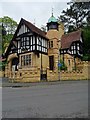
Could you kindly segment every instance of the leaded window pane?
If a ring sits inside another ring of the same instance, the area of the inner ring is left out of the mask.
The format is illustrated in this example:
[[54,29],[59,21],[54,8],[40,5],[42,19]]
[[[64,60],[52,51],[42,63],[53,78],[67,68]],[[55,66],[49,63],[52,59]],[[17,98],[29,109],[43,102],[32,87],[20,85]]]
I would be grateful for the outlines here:
[[21,66],[26,66],[31,65],[31,54],[27,55],[25,55],[21,56]]

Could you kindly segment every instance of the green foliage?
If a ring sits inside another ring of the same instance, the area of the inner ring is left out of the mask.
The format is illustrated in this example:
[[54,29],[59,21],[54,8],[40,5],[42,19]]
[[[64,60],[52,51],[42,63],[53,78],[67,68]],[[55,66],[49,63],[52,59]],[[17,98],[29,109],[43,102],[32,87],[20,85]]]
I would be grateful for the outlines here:
[[10,34],[2,36],[2,40],[3,38],[2,43],[2,54],[4,52],[6,47],[7,47],[11,40],[13,36],[13,34]]
[[84,54],[83,58],[81,59],[84,61],[90,61],[90,54]]
[[61,59],[60,62],[62,65],[63,66],[57,68],[60,70],[67,70],[67,66],[65,64]]
[[17,27],[17,22],[15,21],[11,18],[7,16],[2,17],[4,18],[0,18],[0,24],[4,24],[3,25],[5,29],[7,34],[14,34],[15,30]]
[[[14,34],[17,27],[17,22],[15,21],[11,18],[7,16],[2,17],[4,18],[0,18],[0,51],[3,53],[5,50],[7,46],[10,42],[13,36],[13,34]],[[2,46],[2,47],[1,48],[1,46]],[[2,49],[2,50],[1,51],[1,49]]]
[[83,60],[90,60],[90,26],[86,26],[85,28],[84,26],[82,33],[83,33],[84,47],[84,55],[82,59]]
[[[62,15],[59,16],[59,20],[63,22],[65,27],[65,30],[68,32],[74,31],[82,27],[86,24],[87,24],[87,20],[86,22],[85,18],[88,20],[87,18],[90,18],[89,14],[90,12],[90,2],[78,2],[72,1],[74,2],[70,2],[68,3],[69,7],[65,10],[62,11]],[[71,28],[72,26],[72,30]]]
[[4,72],[5,68],[5,67],[7,63],[7,61],[2,61],[4,62],[0,61],[0,70],[3,70]]
[[84,50],[84,54],[82,60],[90,60],[90,1],[86,2],[76,2],[76,0],[74,1],[75,0],[71,0],[73,1],[68,3],[69,7],[65,10],[62,11],[62,14],[59,18],[59,20],[63,22],[65,27],[66,32],[69,32],[67,33],[78,30],[80,28],[82,29],[82,33],[84,42],[84,47],[83,45]]

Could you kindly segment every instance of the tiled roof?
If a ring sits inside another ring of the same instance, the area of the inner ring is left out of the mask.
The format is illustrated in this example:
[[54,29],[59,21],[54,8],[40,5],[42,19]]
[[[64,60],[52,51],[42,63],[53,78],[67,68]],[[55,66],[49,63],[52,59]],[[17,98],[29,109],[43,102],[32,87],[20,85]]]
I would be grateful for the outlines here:
[[22,21],[35,33],[43,37],[48,39],[46,36],[46,32],[43,31],[31,23],[22,18],[21,21]]
[[17,34],[21,24],[23,23],[24,24],[33,32],[43,37],[48,40],[48,37],[46,36],[46,32],[43,31],[31,23],[22,18],[21,19],[21,20],[14,35],[11,41],[5,54],[7,56],[10,49]]
[[79,41],[81,36],[81,31],[79,30],[74,32],[73,32],[63,35],[61,39],[61,49],[64,49],[69,48],[72,43],[72,42]]

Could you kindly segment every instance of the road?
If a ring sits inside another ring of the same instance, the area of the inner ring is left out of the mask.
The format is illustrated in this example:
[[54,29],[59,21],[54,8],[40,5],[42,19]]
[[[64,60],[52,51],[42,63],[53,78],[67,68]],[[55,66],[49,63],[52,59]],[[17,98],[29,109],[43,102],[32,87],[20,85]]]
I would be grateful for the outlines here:
[[87,118],[88,116],[88,81],[80,81],[72,82],[68,81],[70,82],[58,82],[57,84],[47,85],[49,84],[44,84],[27,87],[3,87],[2,90],[2,117],[5,118],[78,118]]

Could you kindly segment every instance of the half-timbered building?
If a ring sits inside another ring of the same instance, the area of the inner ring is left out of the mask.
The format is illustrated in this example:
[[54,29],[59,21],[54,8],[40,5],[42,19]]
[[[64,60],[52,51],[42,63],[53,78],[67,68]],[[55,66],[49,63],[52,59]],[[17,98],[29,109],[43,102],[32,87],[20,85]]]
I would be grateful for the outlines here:
[[81,33],[81,31],[78,31],[74,32],[64,35],[64,28],[63,24],[56,19],[52,14],[47,23],[47,32],[45,32],[41,30],[31,23],[22,18],[12,39],[5,53],[5,56],[7,60],[7,64],[5,70],[5,77],[7,77],[16,82],[38,82],[42,80],[52,81],[59,80],[59,73],[58,64],[60,61],[61,58],[65,63],[67,65],[68,71],[72,70],[75,64],[75,58],[81,58],[83,54],[82,47],[83,43]]
[[12,71],[17,71],[29,69],[33,68],[33,69],[37,67],[37,68],[41,66],[42,65],[40,65],[42,61],[46,63],[44,64],[43,62],[43,68],[46,68],[48,65],[48,61],[46,60],[48,60],[47,56],[48,52],[48,38],[46,37],[46,33],[42,31],[31,23],[23,19],[22,18],[15,33],[12,40],[11,41],[9,46],[7,50],[5,55],[7,59],[8,63],[8,70],[9,70],[8,73],[10,73],[9,71],[14,72]]
[[77,30],[79,31],[76,31],[63,35],[61,39],[61,46],[60,53],[63,61],[66,63],[68,70],[72,71],[72,69],[75,69],[77,59],[80,60],[82,58],[83,54],[83,39],[81,30]]

